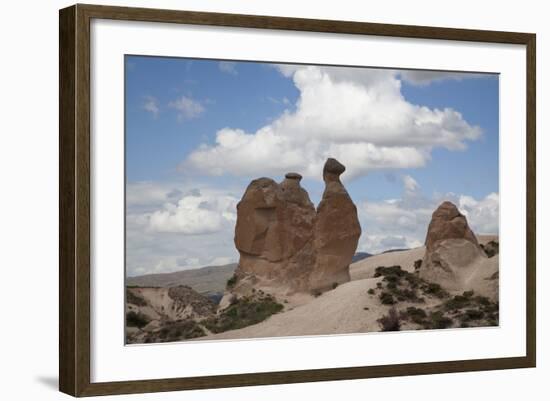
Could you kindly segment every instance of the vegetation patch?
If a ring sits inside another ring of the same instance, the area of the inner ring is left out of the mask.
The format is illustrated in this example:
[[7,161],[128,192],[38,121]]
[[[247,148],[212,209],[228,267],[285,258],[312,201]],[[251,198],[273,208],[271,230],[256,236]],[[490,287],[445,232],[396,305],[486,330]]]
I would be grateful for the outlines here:
[[421,325],[425,325],[427,314],[424,309],[417,308],[415,307],[408,307],[406,310],[401,312],[400,317],[405,320],[410,320],[415,323]]
[[381,331],[400,331],[400,320],[397,312],[395,308],[391,308],[387,315],[382,316],[381,318],[377,320],[381,327]]
[[139,296],[134,293],[127,288],[126,291],[126,302],[130,304],[133,304],[137,306],[146,306],[147,304],[146,300]]
[[398,302],[403,302],[424,303],[426,295],[438,298],[445,298],[449,296],[447,292],[441,288],[439,284],[427,282],[419,277],[416,273],[412,273],[402,270],[401,266],[396,265],[388,267],[380,266],[375,269],[374,277],[382,277],[382,281],[377,283],[377,289],[385,290],[378,296],[383,304],[390,304],[390,297],[383,294],[387,293]]
[[[403,321],[413,322],[418,328],[429,329],[445,329],[451,327],[477,327],[498,325],[499,315],[499,308],[498,303],[492,302],[489,298],[477,295],[472,291],[466,291],[461,294],[452,296],[438,284],[427,281],[419,277],[417,273],[412,273],[402,270],[400,266],[393,266],[387,267],[381,266],[376,268],[374,276],[383,278],[377,284],[376,288],[369,289],[367,293],[371,295],[378,294],[379,301],[384,305],[392,305],[392,309],[401,302],[420,304],[426,303],[426,297],[440,300],[436,305],[425,309],[414,306],[410,306],[405,309],[397,310],[395,315],[391,313],[383,317],[379,322],[383,331],[399,330]],[[393,320],[397,319],[397,323]]]
[[228,290],[234,287],[237,282],[237,277],[234,273],[228,280],[226,284]]
[[493,257],[499,253],[499,242],[492,240],[485,244],[480,244],[480,246],[485,253],[489,258]]
[[267,294],[259,297],[245,297],[236,299],[232,304],[225,309],[218,315],[202,322],[207,329],[214,333],[218,333],[241,328],[256,324],[266,319],[270,316],[283,310],[283,305],[279,303],[270,295]]
[[168,322],[160,329],[154,332],[149,333],[144,341],[145,343],[160,342],[172,342],[201,337],[207,335],[203,328],[192,319],[185,319],[172,322]]
[[441,311],[430,312],[429,318],[426,322],[424,326],[425,329],[445,329],[450,327],[453,325],[454,321],[450,318],[444,315],[445,314]]
[[387,292],[382,292],[379,296],[379,298],[382,304],[387,305],[392,305],[396,303],[394,298],[393,295]]
[[426,282],[426,284],[422,286],[422,290],[427,294],[429,294],[441,299],[449,297],[449,293],[444,290],[439,284],[435,283],[430,283]]
[[126,314],[126,326],[129,327],[134,327],[141,328],[147,325],[151,320],[151,319],[142,313],[138,312],[131,311]]

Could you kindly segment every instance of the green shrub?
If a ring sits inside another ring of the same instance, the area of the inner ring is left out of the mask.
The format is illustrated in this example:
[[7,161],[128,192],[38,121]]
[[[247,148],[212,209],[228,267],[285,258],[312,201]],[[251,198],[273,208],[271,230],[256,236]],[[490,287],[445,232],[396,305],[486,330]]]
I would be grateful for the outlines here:
[[449,296],[449,294],[444,290],[442,288],[439,284],[435,283],[427,282],[426,283],[423,287],[424,293],[432,295],[438,298],[445,298]]
[[471,299],[462,295],[457,295],[446,301],[443,306],[448,311],[461,309],[471,304]]
[[445,316],[442,312],[438,311],[430,313],[428,325],[430,325],[426,328],[437,329],[445,329],[452,326],[453,322],[453,320]]
[[130,304],[133,304],[137,306],[146,306],[147,302],[141,297],[137,295],[132,291],[130,291],[127,287],[126,292],[126,302]]
[[465,311],[465,315],[467,316],[468,320],[478,320],[483,318],[485,314],[484,313],[484,312],[479,310],[473,309],[469,309]]
[[366,292],[370,295],[371,295],[375,294],[375,290],[372,288],[370,289]]
[[268,295],[261,298],[243,298],[237,299],[235,303],[223,310],[218,316],[208,319],[204,323],[205,327],[214,333],[218,333],[237,329],[259,323],[274,314],[279,312],[283,309],[283,305],[279,303],[272,297]]
[[237,277],[235,274],[230,278],[228,279],[227,284],[227,288],[230,289],[234,287],[237,281]]
[[493,303],[486,297],[481,296],[477,296],[472,300],[478,304],[485,306],[489,306]]
[[414,307],[408,307],[406,310],[405,316],[411,320],[415,323],[420,324],[424,324],[427,316],[427,313],[422,309]]
[[382,304],[389,305],[395,304],[395,301],[393,295],[387,292],[382,292],[379,296],[379,298]]
[[387,289],[393,290],[397,289],[397,283],[395,282],[388,282],[386,286]]
[[382,266],[377,267],[375,270],[374,278],[382,276],[387,279],[389,277],[400,277],[404,276],[407,272],[403,271],[399,265],[396,265],[388,267]]
[[141,328],[147,325],[151,320],[151,319],[142,313],[138,312],[130,311],[126,314],[126,326],[129,327],[136,327]]
[[[157,332],[149,335],[154,341],[151,342],[167,342],[180,341],[186,339],[190,339],[205,336],[206,334],[202,327],[193,320],[189,319],[186,319],[168,323]],[[155,334],[158,338],[154,339]]]
[[400,331],[400,324],[399,317],[395,309],[396,308],[390,308],[388,315],[383,316],[377,320],[381,327],[381,331]]

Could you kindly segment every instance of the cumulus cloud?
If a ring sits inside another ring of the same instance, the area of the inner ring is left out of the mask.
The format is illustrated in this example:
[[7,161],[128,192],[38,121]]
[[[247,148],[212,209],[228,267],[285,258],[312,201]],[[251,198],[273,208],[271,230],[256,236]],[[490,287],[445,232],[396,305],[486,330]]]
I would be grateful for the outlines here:
[[420,247],[424,242],[428,225],[434,210],[445,200],[453,202],[466,217],[471,228],[477,234],[498,234],[499,226],[499,194],[491,193],[480,200],[470,196],[451,193],[429,197],[424,196],[418,183],[411,176],[403,176],[403,194],[401,198],[373,202],[367,201],[358,204],[359,217],[364,232],[360,240],[359,249],[367,252],[376,253],[391,249]]
[[306,176],[320,178],[319,171],[327,157],[335,157],[347,166],[346,178],[364,175],[371,170],[422,167],[430,160],[431,151],[438,147],[454,151],[465,149],[468,141],[477,140],[481,135],[481,129],[466,122],[460,113],[450,108],[432,109],[408,102],[401,93],[401,81],[398,74],[391,70],[359,69],[335,67],[281,65],[277,67],[283,75],[292,79],[300,94],[293,111],[286,109],[278,118],[254,132],[248,132],[238,128],[223,128],[217,132],[214,144],[203,144],[189,155],[182,165],[187,169],[193,169],[209,175],[221,175],[227,173],[236,175],[279,174],[295,169]]
[[199,117],[205,110],[204,106],[198,101],[191,98],[187,96],[181,96],[181,97],[169,103],[169,107],[173,108],[178,111],[177,117],[179,121],[190,120]]
[[419,240],[400,235],[365,235],[362,239],[362,246],[367,249],[374,253],[382,252],[387,250],[408,249],[418,247],[423,244]]
[[143,109],[148,112],[152,114],[154,118],[157,118],[159,114],[160,110],[159,106],[158,101],[155,97],[151,96],[145,96],[144,98]]
[[218,64],[220,71],[233,75],[238,75],[238,72],[236,68],[236,62],[221,61]]
[[176,271],[210,265],[220,265],[234,262],[238,259],[233,240],[237,198],[235,194],[241,192],[228,189],[210,188],[199,183],[137,182],[128,185],[126,192],[126,263],[128,275],[135,275]]
[[476,233],[487,234],[497,233],[499,228],[499,195],[496,193],[492,193],[483,199],[477,200],[470,196],[463,195],[459,197],[458,205],[459,209],[467,218],[470,223],[472,228]]
[[149,228],[154,231],[159,232],[177,232],[189,235],[196,235],[212,233],[219,231],[226,222],[230,223],[236,221],[236,207],[237,199],[229,196],[221,197],[207,196],[203,195],[199,192],[182,197],[176,204],[172,203],[166,203],[163,208],[152,213],[149,217]]

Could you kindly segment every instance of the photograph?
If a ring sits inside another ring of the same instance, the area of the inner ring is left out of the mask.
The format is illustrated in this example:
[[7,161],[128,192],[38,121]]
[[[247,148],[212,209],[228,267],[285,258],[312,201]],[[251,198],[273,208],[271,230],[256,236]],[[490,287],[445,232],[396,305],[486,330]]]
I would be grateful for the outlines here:
[[209,341],[447,329],[499,326],[499,74],[455,71],[419,70],[342,65],[324,65],[127,55],[124,60],[125,161],[125,319],[124,336],[126,345],[205,340]]

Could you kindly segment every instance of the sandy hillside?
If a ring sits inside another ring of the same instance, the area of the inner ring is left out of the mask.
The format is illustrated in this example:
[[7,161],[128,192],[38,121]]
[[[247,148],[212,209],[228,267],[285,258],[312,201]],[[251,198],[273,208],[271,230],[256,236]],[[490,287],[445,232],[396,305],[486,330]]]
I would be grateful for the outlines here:
[[[350,265],[351,281],[323,294],[307,303],[274,315],[262,322],[252,326],[199,338],[196,340],[204,340],[269,337],[311,335],[318,335],[336,333],[355,333],[380,331],[380,325],[377,320],[388,313],[391,306],[381,304],[377,294],[368,294],[368,290],[375,287],[382,279],[373,277],[376,267],[400,265],[404,271],[414,272],[414,262],[424,257],[425,246],[409,250],[392,252],[376,255]],[[491,275],[498,271],[498,257],[480,260],[478,264],[470,266],[464,271],[467,288],[490,297],[497,291],[498,280],[487,280],[487,273]],[[441,299],[428,296],[422,305],[400,301],[398,308],[402,310],[410,306],[432,307],[442,303]],[[481,244],[498,238],[494,236],[482,236],[480,240]]]
[[197,340],[229,339],[240,338],[315,335],[335,333],[351,333],[375,331],[379,331],[379,326],[376,321],[389,307],[381,305],[374,295],[367,294],[368,289],[376,286],[378,279],[373,278],[348,282],[339,286],[335,289],[325,293],[306,304],[283,313],[277,314],[258,324],[240,329],[199,338]]

